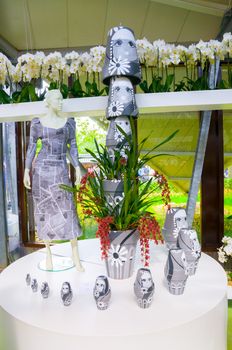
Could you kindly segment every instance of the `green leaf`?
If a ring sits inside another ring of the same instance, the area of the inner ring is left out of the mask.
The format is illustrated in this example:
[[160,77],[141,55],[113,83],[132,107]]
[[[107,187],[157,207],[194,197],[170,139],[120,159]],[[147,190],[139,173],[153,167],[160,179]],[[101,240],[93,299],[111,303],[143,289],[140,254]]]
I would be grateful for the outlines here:
[[63,97],[65,100],[68,96],[69,90],[68,91],[68,86],[65,84],[61,84],[60,90]]
[[71,94],[75,97],[82,97],[84,96],[84,92],[83,90],[79,79],[75,80],[72,86],[70,92],[71,90]]
[[139,84],[139,85],[141,89],[144,93],[149,93],[150,92],[148,86],[147,82],[145,79],[144,81]]
[[34,101],[38,101],[38,97],[35,91],[35,86],[31,84],[28,85],[28,90],[29,100],[33,102]]
[[0,104],[9,104],[11,102],[11,98],[10,97],[4,90],[0,90]]
[[48,90],[51,90],[58,89],[58,86],[57,82],[51,82],[49,86]]

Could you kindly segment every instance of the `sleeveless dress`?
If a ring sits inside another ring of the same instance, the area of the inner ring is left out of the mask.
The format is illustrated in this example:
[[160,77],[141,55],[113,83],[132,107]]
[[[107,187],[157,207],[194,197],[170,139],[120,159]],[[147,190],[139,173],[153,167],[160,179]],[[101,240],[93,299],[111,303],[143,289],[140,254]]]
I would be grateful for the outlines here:
[[[77,215],[73,194],[60,188],[60,185],[63,184],[71,186],[71,182],[69,178],[67,162],[66,159],[68,153],[71,164],[76,168],[79,164],[75,133],[76,128],[74,119],[69,118],[63,127],[56,129],[43,126],[38,118],[31,120],[30,133],[30,139],[26,157],[25,167],[30,169],[33,161],[32,174],[32,192],[34,207],[34,215],[37,228],[38,237],[43,240],[69,240],[80,236],[82,232]],[[42,147],[34,162],[36,151],[36,143],[39,138],[42,142]]]

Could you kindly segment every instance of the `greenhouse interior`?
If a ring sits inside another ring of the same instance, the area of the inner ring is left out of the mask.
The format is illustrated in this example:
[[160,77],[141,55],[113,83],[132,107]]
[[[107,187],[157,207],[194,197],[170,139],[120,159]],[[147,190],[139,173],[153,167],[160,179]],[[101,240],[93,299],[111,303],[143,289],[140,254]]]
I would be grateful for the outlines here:
[[139,349],[149,347],[165,350],[232,350],[232,129],[232,0],[0,0],[0,350],[81,349]]

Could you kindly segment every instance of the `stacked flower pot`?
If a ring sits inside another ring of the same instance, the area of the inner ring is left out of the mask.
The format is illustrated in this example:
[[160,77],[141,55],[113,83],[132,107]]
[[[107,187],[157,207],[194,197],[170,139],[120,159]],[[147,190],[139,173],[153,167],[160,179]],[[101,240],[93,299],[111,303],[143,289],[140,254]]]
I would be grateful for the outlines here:
[[[136,85],[140,83],[141,79],[141,69],[137,53],[134,34],[132,30],[123,26],[113,27],[110,31],[109,30],[106,51],[106,55],[103,70],[103,83],[109,86],[109,94],[108,105],[106,111],[106,117],[110,122],[106,138],[106,145],[113,164],[115,151],[119,149],[122,160],[127,158],[125,150],[130,146],[124,134],[119,130],[121,129],[130,137],[132,133],[130,121],[130,117],[137,118],[138,114],[138,109],[136,104],[134,91]],[[120,279],[127,278],[131,276],[133,272],[133,264],[130,260],[136,248],[137,241],[139,236],[138,232],[122,231],[110,231],[110,238],[111,244],[107,261],[107,272],[110,277]],[[123,197],[124,185],[123,178],[115,180],[104,179],[103,186],[107,202],[111,206],[118,205]]]

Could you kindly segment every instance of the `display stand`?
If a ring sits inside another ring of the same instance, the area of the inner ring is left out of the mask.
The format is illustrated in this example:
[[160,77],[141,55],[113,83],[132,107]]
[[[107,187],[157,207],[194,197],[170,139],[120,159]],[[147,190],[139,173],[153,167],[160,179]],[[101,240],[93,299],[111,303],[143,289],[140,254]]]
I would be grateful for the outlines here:
[[[164,282],[164,266],[167,256],[167,249],[163,246],[151,246],[151,269],[155,284],[155,293],[153,303],[149,309],[142,309],[138,307],[133,291],[133,285],[136,275],[136,271],[132,278],[124,280],[110,280],[112,295],[111,301],[108,309],[104,311],[97,310],[93,294],[93,287],[97,276],[106,273],[104,263],[100,258],[100,249],[98,239],[80,241],[79,247],[81,259],[85,269],[84,273],[77,272],[75,268],[57,273],[43,271],[38,268],[38,264],[44,254],[44,250],[37,251],[18,260],[3,271],[0,276],[0,327],[2,331],[0,349],[19,350],[44,350],[85,349],[114,350],[119,349],[138,350],[150,348],[166,350],[226,350],[227,310],[227,284],[225,272],[219,264],[209,256],[202,254],[196,275],[188,279],[184,295],[179,296],[171,295]],[[32,278],[37,278],[39,285],[44,281],[48,282],[51,292],[48,299],[43,299],[39,291],[35,294],[26,284],[25,279],[26,273],[30,273]],[[63,281],[70,281],[74,293],[72,305],[65,308],[60,298],[60,291]],[[71,252],[70,244],[66,243],[51,247],[53,255],[70,256]],[[136,269],[141,266],[138,259]]]
[[64,271],[74,267],[74,264],[71,258],[66,257],[62,256],[52,256],[52,262],[53,266],[52,270],[47,270],[46,263],[46,259],[40,261],[38,264],[39,269],[44,270],[42,271],[55,272]]

